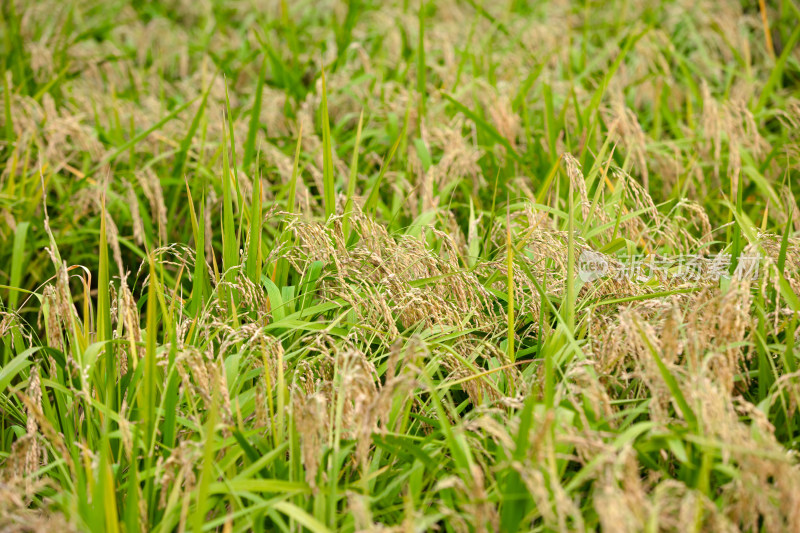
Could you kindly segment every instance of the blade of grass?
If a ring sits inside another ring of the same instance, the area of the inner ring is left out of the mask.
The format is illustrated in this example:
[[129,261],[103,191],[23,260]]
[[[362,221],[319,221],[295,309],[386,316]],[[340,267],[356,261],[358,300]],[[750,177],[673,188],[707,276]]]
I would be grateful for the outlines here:
[[520,163],[524,163],[523,159],[507,139],[500,134],[495,127],[490,124],[476,113],[457,100],[452,95],[442,92],[442,96],[455,106],[457,110],[463,114],[477,125],[479,129],[485,132],[494,140],[503,146],[512,157]]
[[173,177],[178,178],[182,176],[185,170],[187,157],[193,139],[201,122],[207,104],[208,96],[213,84],[209,84],[209,86],[204,92],[199,106],[193,118],[186,135],[181,142],[179,149],[175,156],[175,162],[172,173]]
[[350,218],[353,207],[353,198],[355,194],[355,190],[358,172],[357,174],[363,119],[363,109],[359,117],[356,133],[356,135],[348,182],[347,195],[345,207],[343,215],[342,228],[345,244],[348,240],[350,235]]
[[[294,159],[292,169],[292,174],[288,186],[288,190],[286,200],[287,212],[291,214],[295,212],[296,195],[297,183],[300,178],[299,165],[299,161],[302,142],[302,122],[301,124],[298,133]],[[284,258],[281,258],[276,261],[273,273],[273,277],[278,287],[282,287],[286,286],[288,281],[289,267],[288,261]],[[283,224],[281,233],[280,244],[282,246],[288,243],[291,237],[286,231],[288,225],[288,221]]]
[[326,219],[335,214],[335,175],[332,156],[332,142],[330,130],[327,96],[327,89],[324,68],[322,69],[322,88],[321,117],[323,149],[323,197]]
[[515,353],[514,349],[515,331],[514,302],[514,272],[513,268],[514,250],[512,243],[511,230],[510,205],[507,200],[506,233],[507,263],[506,267],[507,269],[508,309],[507,314],[507,338],[508,348],[507,352],[510,363],[515,363]]
[[161,127],[175,118],[199,98],[197,97],[182,104],[150,127],[137,135],[111,152],[106,155],[93,167],[89,171],[84,174],[86,178],[91,177],[105,166],[115,160],[118,156],[137,144],[142,140]]
[[200,477],[198,481],[197,492],[195,503],[195,509],[192,517],[193,529],[194,533],[201,533],[206,519],[206,514],[208,507],[207,502],[215,464],[214,458],[215,452],[215,441],[219,394],[217,387],[214,388],[208,415],[204,429],[203,460]]
[[405,126],[403,131],[392,146],[387,158],[382,165],[378,176],[373,184],[370,192],[363,206],[363,211],[368,214],[373,214],[376,208],[379,196],[381,184],[388,167],[390,165],[399,145],[405,134]]
[[794,50],[795,46],[800,38],[800,25],[796,25],[790,36],[787,40],[783,49],[766,83],[761,91],[758,99],[753,109],[753,113],[757,115],[763,110],[767,102],[772,95],[783,75],[788,60]]
[[418,117],[420,117],[419,124],[421,129],[422,124],[422,120],[425,116],[426,84],[426,64],[424,39],[425,29],[425,5],[424,0],[419,0],[418,19],[417,67],[417,84],[418,106]]
[[255,285],[259,283],[261,276],[261,253],[262,231],[262,206],[261,179],[257,170],[253,180],[253,188],[251,204],[248,251],[246,262],[246,273],[248,277]]
[[[244,148],[243,163],[244,171],[249,173],[251,163],[255,154],[256,141],[256,137],[259,127],[263,96],[263,90],[267,72],[267,58],[266,54],[262,60],[261,66],[256,85],[254,101],[251,111],[247,137]],[[251,175],[257,175],[257,168]]]
[[222,130],[223,144],[222,150],[223,160],[223,171],[221,179],[222,183],[223,199],[222,235],[223,255],[223,276],[226,281],[232,282],[234,278],[234,273],[232,270],[238,263],[238,257],[239,243],[236,237],[233,209],[233,202],[230,182],[232,177],[229,164],[228,142],[225,130],[225,118],[223,114]]
[[570,179],[568,194],[568,235],[566,285],[565,318],[567,329],[574,337],[575,327],[575,251],[576,246],[575,237],[575,216],[574,193],[572,179]]
[[675,378],[666,366],[642,327],[637,320],[636,325],[641,337],[653,358],[657,366],[662,378],[667,386],[678,408],[692,431],[697,431],[697,418],[693,411],[686,400],[680,387]]
[[[195,264],[191,297],[191,309],[195,316],[201,311],[207,298],[209,293],[208,276],[205,259],[205,229],[204,224],[199,224],[195,211],[194,203],[188,181],[185,182],[189,206],[190,219],[195,247]],[[200,220],[204,220],[204,201],[201,197],[200,208]]]
[[[27,236],[30,226],[30,222],[25,221],[18,224],[14,231],[14,238],[12,248],[12,253],[9,283],[10,287],[20,287],[22,280],[23,265],[25,261]],[[19,295],[19,291],[15,290],[9,290],[8,301],[8,307],[13,310],[17,309]]]

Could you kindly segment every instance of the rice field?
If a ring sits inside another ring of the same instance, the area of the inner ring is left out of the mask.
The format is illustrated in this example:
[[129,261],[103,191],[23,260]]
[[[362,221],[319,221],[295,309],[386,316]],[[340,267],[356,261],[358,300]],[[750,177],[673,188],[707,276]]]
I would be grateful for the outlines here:
[[0,530],[12,532],[312,532],[433,531],[800,532],[800,6],[797,0],[542,1],[418,0],[230,1],[4,0],[0,10]]

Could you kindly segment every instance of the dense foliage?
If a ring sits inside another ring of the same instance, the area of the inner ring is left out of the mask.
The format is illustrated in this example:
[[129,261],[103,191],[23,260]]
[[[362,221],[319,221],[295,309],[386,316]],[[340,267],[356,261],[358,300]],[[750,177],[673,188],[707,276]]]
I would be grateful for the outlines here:
[[0,7],[0,527],[9,531],[326,531],[417,530],[800,531],[800,348],[798,344],[800,296],[800,9],[796,1],[746,2],[698,0],[585,2],[371,1],[278,2],[6,0]]

